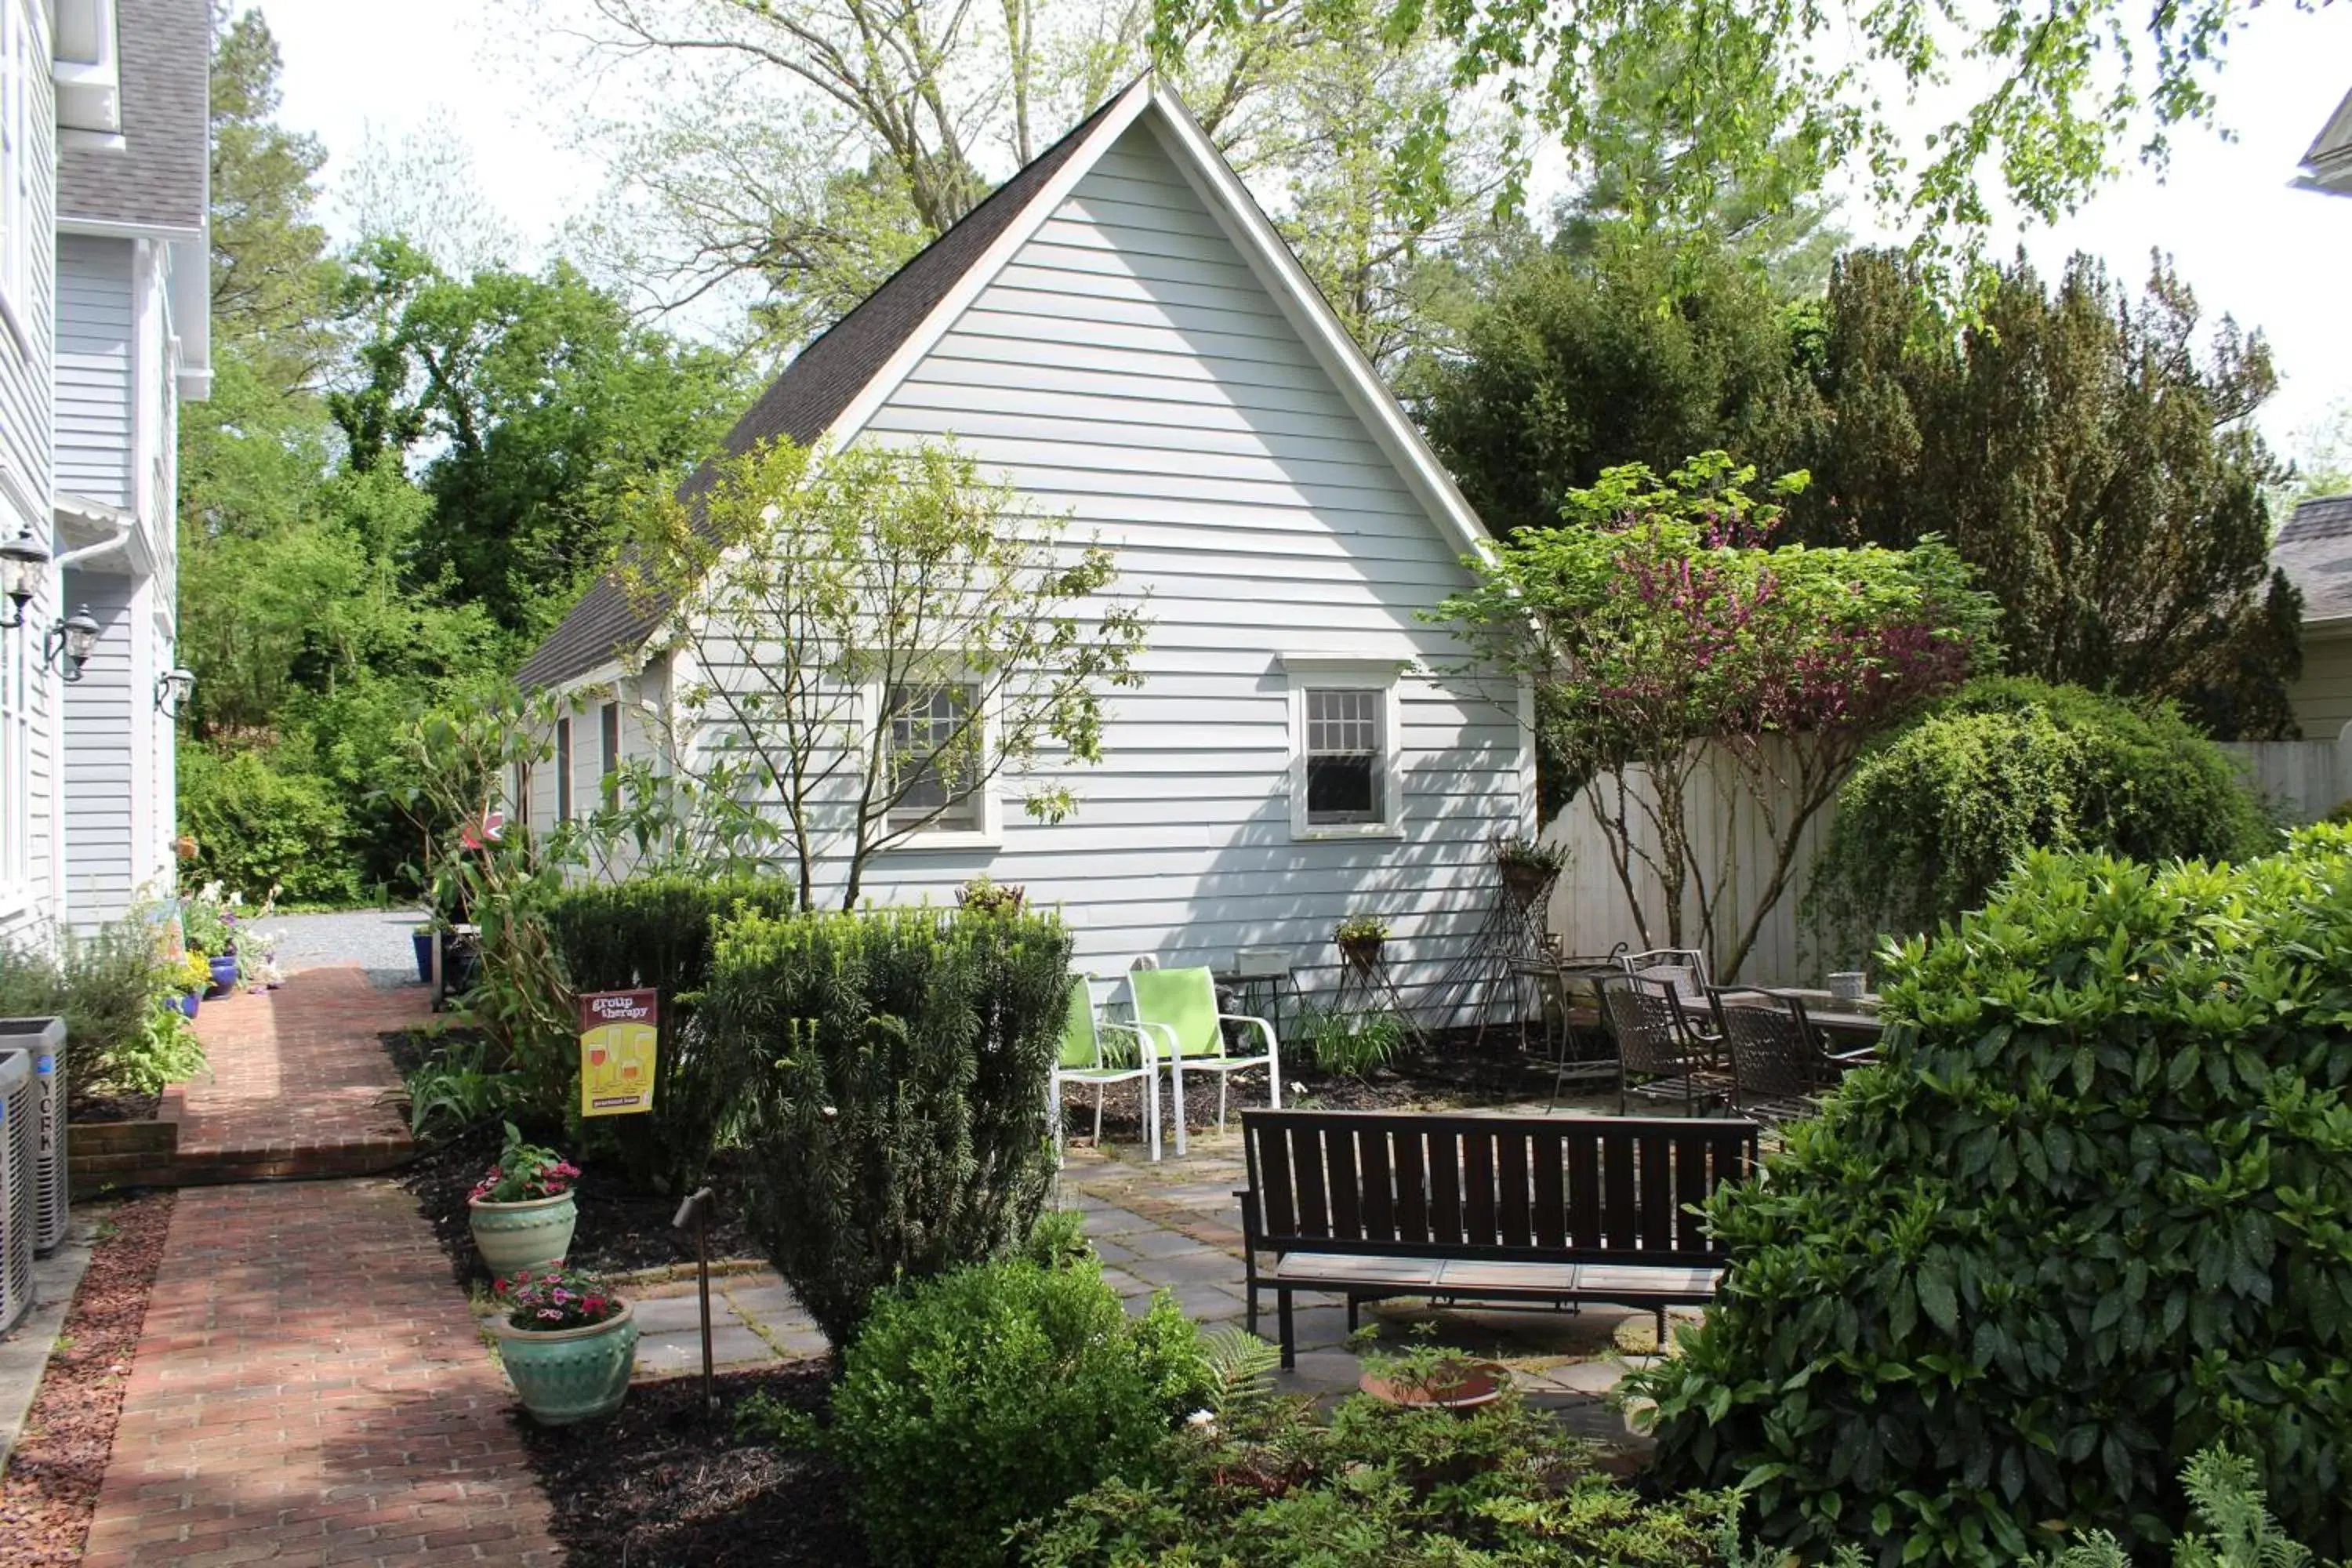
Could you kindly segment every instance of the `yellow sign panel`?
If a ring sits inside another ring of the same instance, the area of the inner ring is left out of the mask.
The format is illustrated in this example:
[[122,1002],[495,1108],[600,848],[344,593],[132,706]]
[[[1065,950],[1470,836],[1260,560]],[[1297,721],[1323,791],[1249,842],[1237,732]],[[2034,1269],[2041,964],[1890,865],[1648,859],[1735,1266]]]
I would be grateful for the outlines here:
[[658,1034],[657,991],[643,990],[584,994],[580,996],[582,1116],[592,1117],[651,1111],[653,1106]]

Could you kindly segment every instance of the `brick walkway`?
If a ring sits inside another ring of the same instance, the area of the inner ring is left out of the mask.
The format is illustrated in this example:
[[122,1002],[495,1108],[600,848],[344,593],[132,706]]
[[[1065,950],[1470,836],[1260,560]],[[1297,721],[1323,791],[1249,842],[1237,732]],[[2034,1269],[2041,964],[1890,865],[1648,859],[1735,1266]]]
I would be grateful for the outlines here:
[[400,1086],[376,1037],[425,1016],[426,1002],[423,987],[377,990],[356,967],[301,971],[280,990],[257,994],[240,993],[203,1004],[195,1026],[208,1059],[207,1070],[192,1082],[167,1090],[161,1115],[181,1123],[177,1157],[182,1183],[373,1173],[391,1169],[412,1149],[402,1116],[386,1096]]
[[[290,1568],[335,1563],[542,1565],[559,1563],[544,1501],[524,1459],[509,1393],[413,1199],[389,1181],[372,1178],[210,1186],[181,1193],[126,1391],[123,1412],[87,1550],[89,1568],[186,1568],[261,1562]],[[207,1004],[198,1020],[212,1071],[177,1095],[184,1153],[212,1162],[212,1180],[333,1170],[337,1159],[396,1160],[408,1142],[382,1095],[394,1081],[375,1036],[422,1014],[422,990],[373,991],[356,970],[316,970],[297,974],[282,991]]]

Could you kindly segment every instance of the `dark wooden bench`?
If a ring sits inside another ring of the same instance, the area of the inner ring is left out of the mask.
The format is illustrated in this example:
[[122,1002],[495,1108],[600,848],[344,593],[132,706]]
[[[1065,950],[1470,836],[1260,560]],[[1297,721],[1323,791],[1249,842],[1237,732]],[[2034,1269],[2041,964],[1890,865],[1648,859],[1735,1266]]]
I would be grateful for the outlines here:
[[1710,1300],[1726,1259],[1694,1210],[1721,1184],[1748,1177],[1758,1165],[1758,1126],[1739,1120],[1554,1117],[1248,1110],[1242,1113],[1249,1186],[1242,1194],[1249,1326],[1255,1332],[1261,1290],[1276,1292],[1283,1365],[1295,1364],[1292,1295],[1300,1290],[1345,1295],[1352,1330],[1361,1302],[1396,1297],[1428,1298],[1437,1304],[1558,1308],[1589,1300],[1654,1309],[1664,1342],[1666,1307]]

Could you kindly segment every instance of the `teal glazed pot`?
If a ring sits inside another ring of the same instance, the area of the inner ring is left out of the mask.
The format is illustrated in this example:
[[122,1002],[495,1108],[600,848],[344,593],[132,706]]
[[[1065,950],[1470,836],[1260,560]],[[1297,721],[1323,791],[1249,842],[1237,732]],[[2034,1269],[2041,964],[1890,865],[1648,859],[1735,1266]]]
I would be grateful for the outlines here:
[[469,1201],[470,1227],[478,1253],[493,1276],[503,1280],[526,1270],[536,1271],[559,1266],[566,1257],[577,1221],[574,1194],[568,1191],[552,1197],[506,1203]]
[[530,1415],[542,1426],[562,1426],[608,1415],[623,1404],[631,1376],[639,1333],[632,1307],[625,1306],[617,1317],[595,1325],[548,1332],[517,1330],[503,1318],[495,1321],[502,1362],[513,1387]]

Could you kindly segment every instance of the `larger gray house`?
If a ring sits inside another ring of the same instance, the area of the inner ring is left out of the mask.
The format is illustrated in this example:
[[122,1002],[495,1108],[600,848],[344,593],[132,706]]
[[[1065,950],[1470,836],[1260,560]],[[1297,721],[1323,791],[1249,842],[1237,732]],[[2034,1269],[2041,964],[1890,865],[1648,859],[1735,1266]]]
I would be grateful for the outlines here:
[[208,4],[200,0],[0,0],[0,542],[9,544],[7,629],[0,631],[0,938],[93,926],[121,914],[142,890],[168,893],[173,861],[177,405],[208,391]]
[[[864,884],[877,900],[943,901],[976,873],[1019,885],[1073,922],[1082,963],[1114,969],[1136,954],[1222,969],[1280,963],[1311,988],[1335,978],[1334,923],[1359,912],[1391,922],[1408,984],[1434,981],[1464,952],[1491,893],[1490,837],[1532,831],[1532,758],[1519,698],[1451,673],[1465,650],[1422,615],[1472,578],[1464,560],[1485,546],[1481,524],[1234,174],[1175,97],[1149,77],[1104,106],[1012,179],[795,360],[746,415],[728,442],[737,451],[776,436],[831,448],[950,437],[1045,515],[1063,515],[1116,553],[1121,595],[1144,595],[1151,627],[1140,689],[1116,692],[1100,767],[1067,770],[1081,809],[1057,826],[1029,820],[982,788],[880,857]],[[681,689],[745,678],[737,668],[691,668],[673,617],[695,611],[636,602],[608,582],[588,593],[521,671],[525,682],[564,698],[552,768],[534,769],[521,804],[538,824],[586,807],[620,759],[698,742],[661,721]]]

